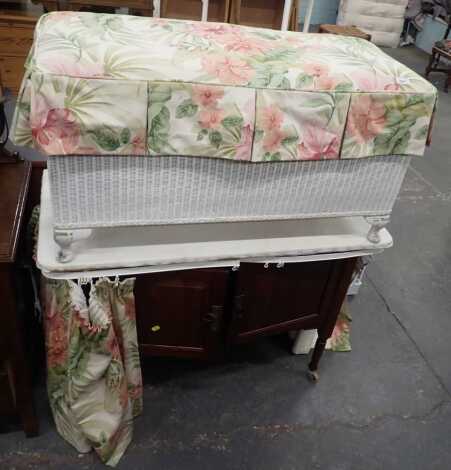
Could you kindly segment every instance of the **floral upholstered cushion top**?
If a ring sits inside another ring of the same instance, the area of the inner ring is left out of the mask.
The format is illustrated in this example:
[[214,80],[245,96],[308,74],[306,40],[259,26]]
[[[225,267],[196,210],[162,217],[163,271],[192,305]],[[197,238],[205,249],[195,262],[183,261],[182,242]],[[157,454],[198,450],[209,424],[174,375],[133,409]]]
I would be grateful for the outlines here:
[[27,63],[22,89],[15,115],[12,135],[16,144],[33,146],[50,155],[78,154],[157,155],[206,156],[248,161],[302,160],[356,158],[393,154],[423,155],[438,92],[431,84],[366,41],[357,38],[267,30],[226,24],[183,21],[116,15],[69,12],[56,12],[42,16],[36,28],[34,44]]

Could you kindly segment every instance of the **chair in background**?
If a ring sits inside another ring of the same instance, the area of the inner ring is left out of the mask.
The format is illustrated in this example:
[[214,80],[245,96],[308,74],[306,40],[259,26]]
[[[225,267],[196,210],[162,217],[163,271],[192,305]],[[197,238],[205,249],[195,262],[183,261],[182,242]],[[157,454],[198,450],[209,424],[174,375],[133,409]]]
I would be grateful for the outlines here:
[[447,75],[444,89],[447,93],[451,84],[451,39],[448,39],[451,28],[451,15],[448,19],[448,26],[443,40],[436,42],[434,45],[429,63],[426,68],[425,75],[428,79],[430,72],[441,72]]

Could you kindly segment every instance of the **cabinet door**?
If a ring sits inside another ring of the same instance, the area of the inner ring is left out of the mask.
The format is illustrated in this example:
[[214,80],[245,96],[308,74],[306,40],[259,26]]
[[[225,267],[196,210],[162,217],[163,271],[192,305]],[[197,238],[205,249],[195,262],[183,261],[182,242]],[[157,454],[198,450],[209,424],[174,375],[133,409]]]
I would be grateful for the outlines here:
[[237,278],[232,319],[228,336],[229,342],[245,342],[257,336],[273,334],[294,329],[317,327],[321,319],[321,306],[327,290],[328,282],[332,272],[334,261],[324,261],[308,263],[290,263],[278,268],[275,264],[271,264],[267,267],[260,263],[242,263],[237,274]]
[[135,287],[135,292],[138,336],[141,350],[143,354],[201,358],[210,358],[220,355],[223,350],[223,316],[229,270],[215,268],[150,274],[138,276]]

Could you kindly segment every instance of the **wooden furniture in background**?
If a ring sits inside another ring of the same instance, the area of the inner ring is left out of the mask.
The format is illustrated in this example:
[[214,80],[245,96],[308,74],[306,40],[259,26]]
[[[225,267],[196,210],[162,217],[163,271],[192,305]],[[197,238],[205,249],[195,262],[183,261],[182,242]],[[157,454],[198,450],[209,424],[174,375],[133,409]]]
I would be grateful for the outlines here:
[[9,403],[8,415],[15,414],[20,417],[24,431],[28,437],[38,434],[38,422],[34,411],[29,370],[26,360],[24,341],[24,324],[25,296],[23,292],[22,274],[18,266],[18,249],[20,245],[24,222],[23,218],[28,191],[31,169],[30,161],[17,163],[0,163],[0,185],[2,189],[0,200],[0,287],[1,319],[2,325],[0,329],[0,367],[5,367],[0,374],[0,397],[6,397],[5,402]]
[[339,35],[356,37],[370,41],[371,41],[371,35],[364,32],[358,28],[354,26],[342,26],[330,24],[321,24],[319,28],[319,33],[323,33]]
[[16,95],[19,91],[24,73],[24,64],[33,41],[34,30],[38,17],[35,13],[31,13],[24,9],[13,10],[0,8],[0,78],[4,87],[9,89]]
[[[445,85],[444,90],[447,94],[451,83],[451,39],[448,39],[451,29],[451,17],[443,40],[436,42],[432,50],[432,52],[428,66],[426,68],[425,75],[428,79],[430,72],[440,72],[445,73],[447,77],[445,81]],[[447,64],[442,63],[442,58]]]
[[114,9],[121,8],[129,8],[131,14],[139,14],[145,16],[152,16],[153,10],[153,0],[66,0],[66,9],[76,11],[83,9],[110,8]]
[[227,22],[228,20],[230,7],[230,0],[161,0],[161,2],[157,1],[157,3],[160,3],[160,17],[194,20],[200,20],[218,22]]
[[[231,23],[257,27],[262,27],[274,29],[282,29],[285,4],[291,0],[280,1],[282,0],[231,0],[229,22]],[[297,2],[293,1],[286,16],[287,29],[297,32],[298,24]]]

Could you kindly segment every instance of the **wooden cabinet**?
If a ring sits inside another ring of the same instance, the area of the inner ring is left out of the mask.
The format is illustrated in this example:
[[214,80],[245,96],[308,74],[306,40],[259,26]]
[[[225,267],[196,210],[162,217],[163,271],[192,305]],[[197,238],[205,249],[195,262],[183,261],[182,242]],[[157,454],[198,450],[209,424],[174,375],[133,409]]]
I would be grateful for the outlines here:
[[138,335],[141,352],[145,355],[163,355],[209,359],[222,356],[224,351],[235,344],[249,341],[257,337],[300,329],[316,328],[319,336],[309,368],[315,373],[327,340],[331,335],[354,270],[357,258],[312,262],[279,264],[241,263],[238,271],[228,268],[202,269],[149,274],[138,276],[135,289]]
[[24,73],[24,64],[33,41],[34,29],[38,18],[24,11],[4,10],[0,9],[0,78],[1,82],[5,88],[9,88],[16,95],[19,91]]
[[260,263],[242,263],[238,272],[235,292],[231,327],[229,333],[229,340],[233,342],[245,342],[259,336],[277,333],[305,327],[309,323],[318,323],[321,311],[321,305],[326,295],[328,282],[334,262],[330,261],[307,263],[292,263],[277,267],[275,263],[266,267]]
[[138,334],[141,349],[144,354],[200,358],[209,358],[216,357],[222,354],[222,339],[224,328],[224,315],[229,275],[229,269],[203,269],[141,275],[137,278],[135,290]]
[[0,397],[0,410],[5,407],[8,415],[15,414],[20,416],[24,430],[27,436],[37,435],[38,425],[33,406],[29,369],[26,360],[24,331],[25,319],[25,300],[28,296],[24,294],[23,283],[23,273],[17,262],[17,254],[23,230],[23,218],[31,170],[30,162],[10,163],[1,162],[0,167],[0,181],[3,191],[0,200],[0,296],[2,304],[2,324],[0,330]]
[[111,8],[129,8],[132,14],[140,14],[144,16],[151,16],[153,12],[153,0],[82,0],[67,0],[66,5],[66,9],[76,11],[81,9],[104,8],[102,7]]
[[[202,0],[161,0],[161,17],[181,19],[198,20],[202,18]],[[230,4],[230,0],[208,0],[208,13],[207,17],[208,21],[219,22],[227,22],[228,20]]]
[[[281,0],[231,0],[230,15],[230,22],[232,23],[256,27],[261,27],[275,29],[281,29],[285,1]],[[296,32],[298,25],[298,19],[296,3],[294,0],[288,17],[288,29]]]

